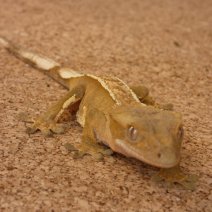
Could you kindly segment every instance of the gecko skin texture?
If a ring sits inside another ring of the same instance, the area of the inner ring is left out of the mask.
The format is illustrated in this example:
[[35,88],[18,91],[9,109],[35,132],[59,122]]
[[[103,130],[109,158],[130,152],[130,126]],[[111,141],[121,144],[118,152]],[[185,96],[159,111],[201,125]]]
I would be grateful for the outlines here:
[[45,134],[58,133],[64,132],[64,128],[63,121],[67,122],[71,114],[75,114],[78,122],[83,128],[82,143],[77,147],[81,151],[93,155],[108,153],[108,148],[113,151],[120,153],[128,157],[135,158],[150,165],[162,168],[169,168],[174,167],[179,164],[181,146],[183,138],[182,117],[180,113],[165,108],[158,104],[151,98],[147,89],[142,85],[130,87],[117,77],[107,76],[95,76],[91,74],[84,74],[62,66],[56,62],[48,58],[22,49],[13,44],[0,36],[0,44],[17,57],[32,66],[42,71],[61,84],[69,90],[65,96],[60,99],[57,103],[48,109],[46,113],[37,118],[31,128],[31,133],[39,130]]

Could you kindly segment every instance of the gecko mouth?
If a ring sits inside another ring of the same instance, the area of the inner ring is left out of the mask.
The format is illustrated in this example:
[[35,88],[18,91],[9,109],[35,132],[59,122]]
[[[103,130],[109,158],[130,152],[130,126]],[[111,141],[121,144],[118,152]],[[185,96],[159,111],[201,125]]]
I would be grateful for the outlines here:
[[134,147],[129,144],[128,145],[125,141],[118,139],[115,140],[117,146],[118,146],[120,151],[119,152],[124,155],[128,157],[136,158],[137,159],[150,165],[161,168],[170,168],[176,166],[179,162],[180,158],[175,160],[174,161],[169,163],[170,162],[161,162],[160,160],[154,161],[151,157],[150,159],[145,156],[138,150]]

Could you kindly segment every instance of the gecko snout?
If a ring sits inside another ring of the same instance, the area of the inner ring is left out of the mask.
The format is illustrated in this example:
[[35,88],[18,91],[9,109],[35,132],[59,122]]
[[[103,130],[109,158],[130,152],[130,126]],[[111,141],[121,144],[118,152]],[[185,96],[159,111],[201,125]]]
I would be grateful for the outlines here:
[[158,158],[158,162],[163,166],[167,166],[167,167],[176,165],[176,163],[177,165],[180,159],[179,154],[177,154],[177,152],[171,149],[165,148],[161,150],[156,153],[156,157]]

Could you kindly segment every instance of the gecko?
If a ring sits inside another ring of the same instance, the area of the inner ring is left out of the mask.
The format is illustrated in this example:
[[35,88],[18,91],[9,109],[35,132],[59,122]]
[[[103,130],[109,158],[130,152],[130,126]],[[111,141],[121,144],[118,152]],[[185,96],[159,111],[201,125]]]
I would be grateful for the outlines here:
[[106,75],[104,76],[78,72],[70,68],[63,66],[51,59],[44,56],[21,48],[4,38],[0,36],[0,44],[11,53],[23,61],[46,74],[65,87],[69,91],[58,102],[49,108],[46,112],[35,119],[32,125],[28,130],[28,133],[34,133],[40,130],[44,135],[59,134],[66,132],[66,122],[70,121],[71,115],[75,114],[77,122],[81,125],[83,129],[81,143],[76,148],[79,155],[89,154],[95,158],[110,155],[114,152],[119,153],[127,157],[133,158],[150,165],[162,169],[155,178],[166,180],[173,183],[178,183],[188,188],[193,187],[195,181],[182,172],[179,165],[180,161],[180,155],[183,138],[183,126],[182,115],[178,112],[174,111],[170,105],[156,103],[154,99],[150,96],[149,91],[144,85],[130,86],[117,77]]

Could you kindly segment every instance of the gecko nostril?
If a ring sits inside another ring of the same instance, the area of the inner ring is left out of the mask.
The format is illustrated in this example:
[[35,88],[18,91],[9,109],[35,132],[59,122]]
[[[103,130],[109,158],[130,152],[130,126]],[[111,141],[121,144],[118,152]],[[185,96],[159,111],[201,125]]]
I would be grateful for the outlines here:
[[161,153],[159,153],[157,155],[159,159],[161,157]]

